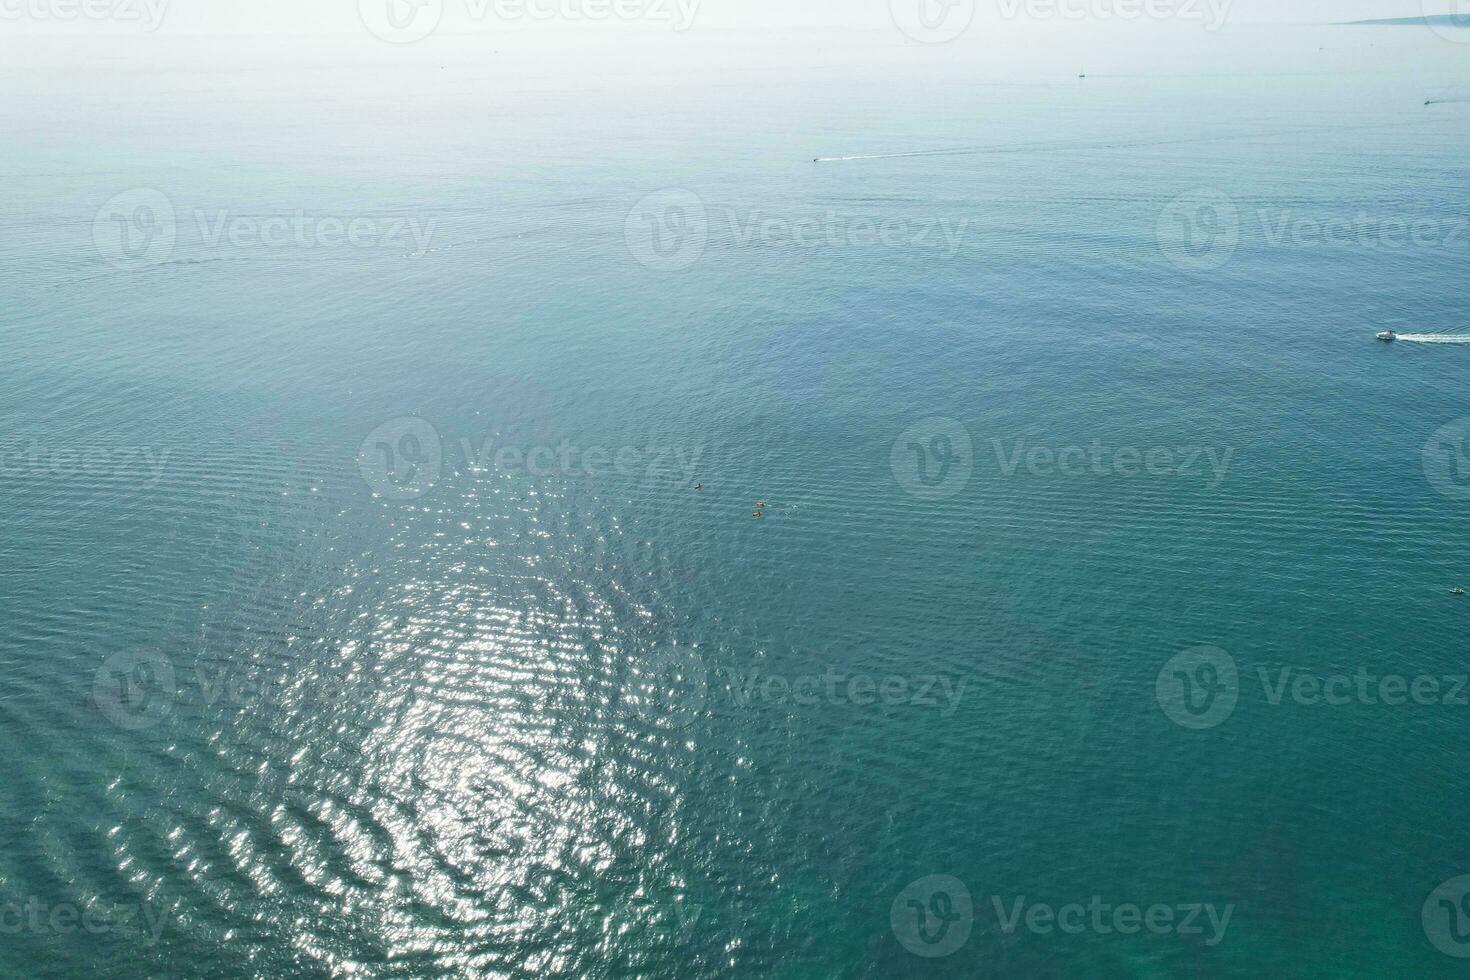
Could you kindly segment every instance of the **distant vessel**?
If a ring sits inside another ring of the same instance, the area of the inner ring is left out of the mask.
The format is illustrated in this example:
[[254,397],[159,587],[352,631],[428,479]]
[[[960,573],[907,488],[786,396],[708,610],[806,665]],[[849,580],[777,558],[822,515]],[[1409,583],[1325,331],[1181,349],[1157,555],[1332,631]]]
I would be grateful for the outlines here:
[[1376,336],[1378,340],[1386,342],[1394,342],[1397,338],[1397,333],[1391,330],[1379,332]]

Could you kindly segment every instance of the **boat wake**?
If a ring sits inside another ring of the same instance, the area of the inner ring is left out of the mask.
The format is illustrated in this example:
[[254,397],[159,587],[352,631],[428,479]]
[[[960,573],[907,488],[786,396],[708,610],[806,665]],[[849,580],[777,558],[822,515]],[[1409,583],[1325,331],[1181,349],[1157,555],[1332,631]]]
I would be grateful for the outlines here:
[[1470,334],[1457,335],[1453,334],[1413,334],[1401,333],[1396,335],[1396,339],[1401,342],[1440,344],[1470,344]]

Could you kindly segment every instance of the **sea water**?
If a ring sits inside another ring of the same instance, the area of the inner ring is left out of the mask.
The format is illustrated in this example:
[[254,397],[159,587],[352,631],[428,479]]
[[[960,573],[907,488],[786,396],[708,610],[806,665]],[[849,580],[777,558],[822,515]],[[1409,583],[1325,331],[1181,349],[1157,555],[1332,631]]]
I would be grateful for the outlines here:
[[[921,44],[895,30],[456,34],[395,46],[372,38],[7,40],[0,287],[0,749],[8,762],[0,802],[0,972],[11,975],[957,976],[1454,975],[1422,910],[1435,887],[1470,871],[1462,814],[1470,604],[1448,590],[1470,582],[1469,352],[1453,344],[1375,343],[1375,335],[1470,332],[1466,105],[1467,65],[1467,46],[1430,29],[1244,22],[1211,32],[1189,24],[1115,25],[1096,37],[1060,25],[993,25],[948,44]],[[1170,927],[1127,929],[1092,906],[1168,907]]]

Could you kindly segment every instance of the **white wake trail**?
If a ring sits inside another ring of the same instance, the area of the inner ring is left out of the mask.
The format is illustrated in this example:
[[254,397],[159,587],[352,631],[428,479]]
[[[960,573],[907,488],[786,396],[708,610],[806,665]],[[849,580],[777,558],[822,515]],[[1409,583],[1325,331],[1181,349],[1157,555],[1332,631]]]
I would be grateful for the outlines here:
[[1438,344],[1470,344],[1470,335],[1440,334],[1397,334],[1397,340],[1403,342]]

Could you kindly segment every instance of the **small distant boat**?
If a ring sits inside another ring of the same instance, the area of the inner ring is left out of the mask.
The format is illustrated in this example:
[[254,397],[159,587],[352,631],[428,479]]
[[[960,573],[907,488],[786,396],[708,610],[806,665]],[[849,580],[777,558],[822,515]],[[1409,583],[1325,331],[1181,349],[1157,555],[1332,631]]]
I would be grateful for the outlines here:
[[1450,590],[1452,595],[1462,596],[1466,595],[1466,590],[1462,588],[1457,587]]
[[1377,334],[1376,337],[1379,341],[1388,342],[1394,342],[1397,338],[1396,331],[1388,330]]

